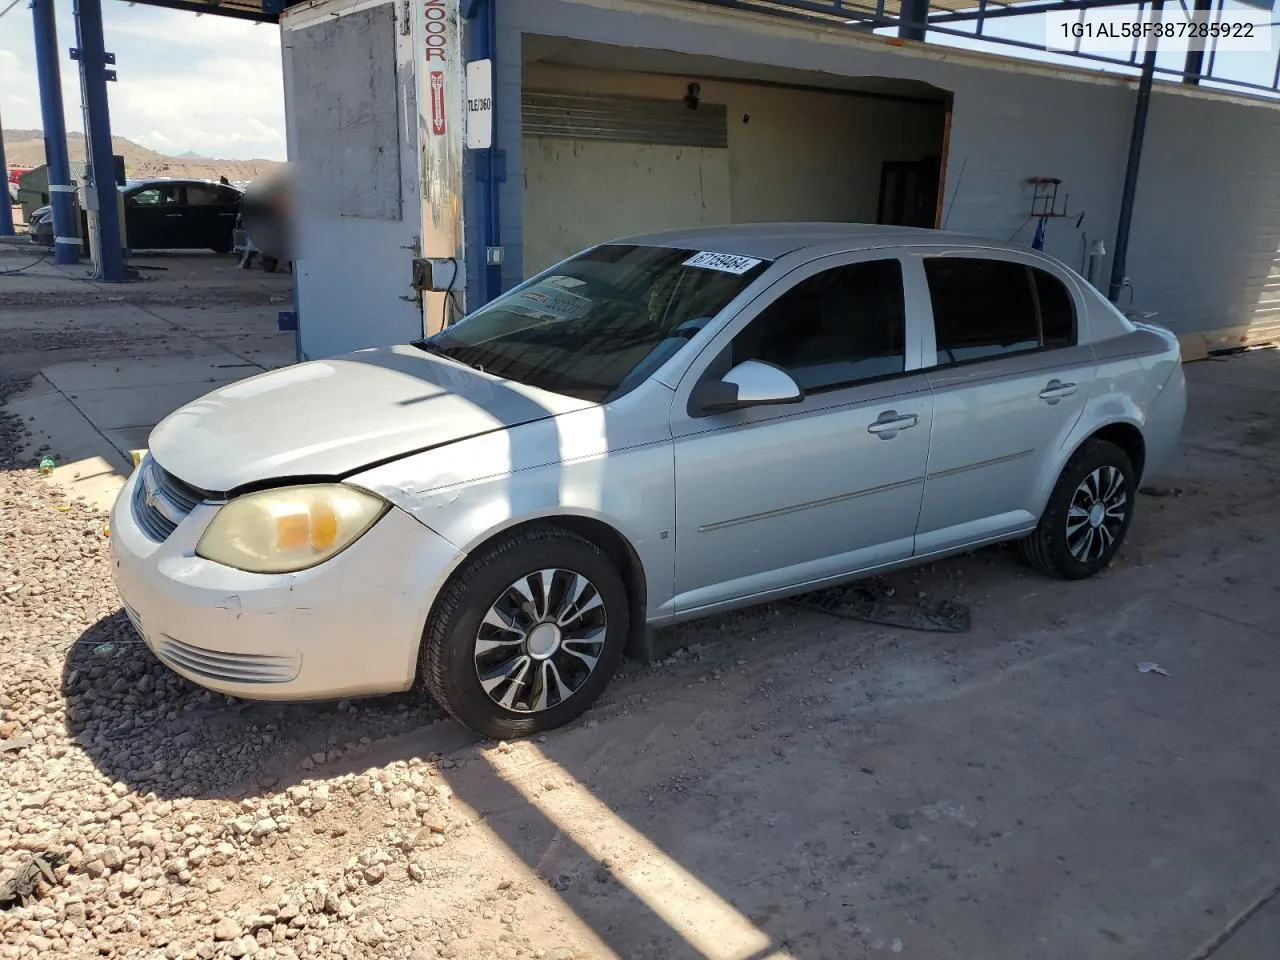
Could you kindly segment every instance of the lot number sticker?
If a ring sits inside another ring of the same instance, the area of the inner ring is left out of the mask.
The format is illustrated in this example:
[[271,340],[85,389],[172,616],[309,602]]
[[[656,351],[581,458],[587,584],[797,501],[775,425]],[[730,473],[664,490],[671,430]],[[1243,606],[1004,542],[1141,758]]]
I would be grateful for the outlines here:
[[738,275],[745,273],[762,262],[761,259],[703,251],[696,254],[684,262],[684,266],[715,270]]

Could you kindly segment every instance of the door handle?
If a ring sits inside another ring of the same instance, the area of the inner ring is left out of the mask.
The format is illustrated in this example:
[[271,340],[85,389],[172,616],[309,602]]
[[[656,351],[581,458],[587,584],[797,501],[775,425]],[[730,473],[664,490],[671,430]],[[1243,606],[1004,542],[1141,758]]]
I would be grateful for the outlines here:
[[900,415],[894,410],[882,412],[877,420],[867,427],[868,432],[884,440],[893,439],[899,431],[916,426],[919,419],[916,414]]
[[1048,383],[1040,392],[1038,396],[1052,405],[1057,403],[1062,399],[1070,396],[1076,393],[1078,388],[1075,383],[1065,383],[1055,378]]

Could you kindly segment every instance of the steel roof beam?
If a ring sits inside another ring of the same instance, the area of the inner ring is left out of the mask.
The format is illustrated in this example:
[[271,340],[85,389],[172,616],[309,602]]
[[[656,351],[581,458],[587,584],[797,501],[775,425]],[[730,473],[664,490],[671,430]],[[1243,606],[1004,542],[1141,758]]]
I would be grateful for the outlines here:
[[929,21],[930,26],[941,23],[972,21],[984,21],[990,19],[1005,17],[1027,16],[1047,12],[1070,11],[1121,6],[1133,6],[1136,0],[1057,0],[1057,2],[1041,3],[1028,3],[1002,7],[996,10],[978,10],[959,12],[941,12],[930,16]]
[[266,23],[278,23],[278,15],[245,8],[228,6],[225,1],[216,4],[197,0],[131,0],[140,5],[165,8],[194,13],[198,13],[219,17]]

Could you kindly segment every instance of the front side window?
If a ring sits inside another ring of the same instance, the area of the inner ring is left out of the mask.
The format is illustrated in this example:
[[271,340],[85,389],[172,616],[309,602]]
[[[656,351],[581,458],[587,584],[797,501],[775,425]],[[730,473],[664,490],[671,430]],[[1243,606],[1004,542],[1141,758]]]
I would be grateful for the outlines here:
[[141,190],[133,194],[130,199],[133,204],[140,206],[158,206],[175,205],[178,201],[178,193],[176,188],[171,186],[158,186]]
[[744,257],[716,256],[689,249],[610,244],[585,252],[534,283],[510,291],[439,333],[414,345],[504,378],[546,390],[595,402],[604,402],[638,385],[669,358],[767,267],[769,262]]
[[965,257],[933,257],[924,260],[934,317],[938,365],[945,365],[992,358],[1037,349],[1072,345],[1075,339],[1075,313],[1070,293],[1060,281],[1045,271],[1012,261]]
[[784,292],[735,338],[732,349],[733,364],[753,359],[767,362],[785,369],[806,392],[818,392],[905,371],[905,312],[901,266],[896,258],[845,265],[817,273]]

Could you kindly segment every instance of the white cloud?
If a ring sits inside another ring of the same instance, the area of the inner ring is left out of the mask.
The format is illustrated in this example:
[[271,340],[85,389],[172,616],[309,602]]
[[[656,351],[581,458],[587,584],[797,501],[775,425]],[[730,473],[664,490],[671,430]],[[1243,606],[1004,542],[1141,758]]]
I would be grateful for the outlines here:
[[[114,3],[103,6],[107,48],[116,54],[119,80],[108,85],[112,133],[166,154],[192,150],[208,157],[231,159],[285,159],[284,116],[278,27],[216,17]],[[29,11],[22,5],[0,20],[0,113],[7,128],[42,127]],[[69,0],[56,0],[65,117],[68,130],[82,130],[79,81],[76,64],[64,55],[74,43],[75,23]]]

